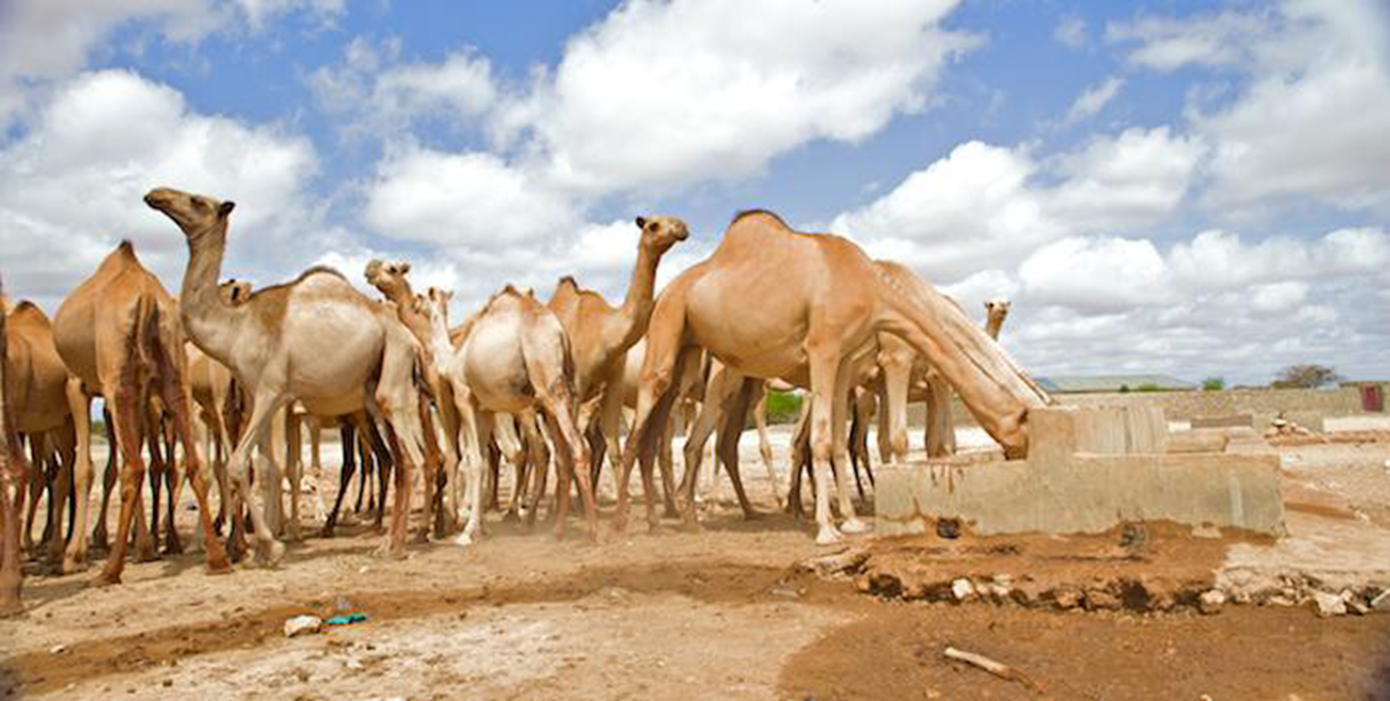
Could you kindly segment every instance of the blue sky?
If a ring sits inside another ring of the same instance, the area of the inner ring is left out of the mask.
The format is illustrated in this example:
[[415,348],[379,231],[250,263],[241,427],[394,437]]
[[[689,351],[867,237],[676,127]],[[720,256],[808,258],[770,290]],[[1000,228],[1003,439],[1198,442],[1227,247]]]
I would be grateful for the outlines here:
[[53,308],[120,238],[133,238],[145,262],[176,291],[186,253],[180,235],[138,201],[144,190],[162,183],[239,201],[225,273],[269,285],[317,262],[339,266],[356,281],[372,256],[411,260],[416,284],[453,287],[460,315],[507,281],[534,286],[544,297],[562,273],[620,298],[635,254],[634,214],[665,213],[685,218],[696,235],[663,261],[662,282],[709,252],[734,210],[769,207],[803,226],[848,235],[876,256],[898,258],[958,298],[978,317],[984,299],[1005,295],[1015,302],[1002,341],[1035,373],[1155,372],[1257,383],[1290,362],[1324,362],[1356,378],[1386,378],[1390,265],[1390,45],[1385,8],[1374,0],[1100,3],[888,0],[870,5],[829,0],[613,2],[410,2],[323,0],[113,0],[109,2],[14,0],[0,5],[0,266],[9,292]]

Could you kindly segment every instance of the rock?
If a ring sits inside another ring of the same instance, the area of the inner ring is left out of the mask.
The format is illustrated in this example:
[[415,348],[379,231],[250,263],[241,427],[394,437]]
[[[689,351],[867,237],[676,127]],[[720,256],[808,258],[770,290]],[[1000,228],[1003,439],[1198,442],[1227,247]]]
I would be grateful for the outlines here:
[[316,633],[321,630],[323,623],[322,619],[315,616],[307,615],[302,615],[288,619],[284,625],[284,632],[287,637],[292,638],[300,635]]
[[1104,589],[1094,588],[1088,589],[1085,593],[1085,605],[1088,610],[1111,610],[1118,609],[1122,606],[1117,596]]
[[55,654],[61,654],[68,650],[66,646],[62,644],[58,644],[50,648],[50,653]]
[[1058,607],[1064,609],[1071,609],[1075,608],[1081,603],[1082,597],[1082,593],[1077,590],[1069,588],[1060,588],[1054,592],[1054,599]]
[[1345,615],[1347,611],[1344,599],[1339,594],[1331,594],[1320,591],[1316,591],[1312,593],[1319,617],[1325,617]]
[[1199,610],[1204,614],[1211,615],[1219,612],[1222,607],[1226,602],[1226,597],[1225,593],[1219,590],[1213,589],[1206,592],[1199,596]]
[[1371,609],[1378,612],[1390,612],[1390,589],[1387,589],[1372,599],[1370,605]]
[[970,598],[975,592],[974,586],[969,579],[964,578],[960,578],[953,581],[951,589],[956,600],[963,602]]

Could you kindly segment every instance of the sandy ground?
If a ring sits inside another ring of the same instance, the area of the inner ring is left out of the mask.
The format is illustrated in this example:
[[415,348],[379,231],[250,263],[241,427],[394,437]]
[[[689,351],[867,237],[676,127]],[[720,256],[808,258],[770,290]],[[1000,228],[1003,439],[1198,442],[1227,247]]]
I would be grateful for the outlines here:
[[[585,544],[574,520],[569,541],[556,542],[545,527],[529,533],[492,515],[486,540],[464,549],[445,542],[412,546],[406,561],[383,561],[370,555],[380,538],[365,526],[344,527],[339,538],[292,543],[284,565],[273,570],[241,565],[233,575],[209,576],[196,553],[128,567],[123,586],[86,588],[93,571],[65,577],[35,576],[25,582],[26,615],[0,622],[0,698],[270,698],[303,699],[441,698],[1020,699],[1345,699],[1390,698],[1390,615],[1321,618],[1303,607],[1228,606],[1210,617],[1182,607],[1167,613],[1031,609],[1016,605],[927,603],[861,593],[853,578],[825,580],[795,565],[836,549],[815,546],[809,528],[782,514],[744,522],[726,484],[706,506],[703,531],[684,532],[671,520],[661,532],[646,534],[638,509],[632,533]],[[1299,537],[1345,542],[1379,537],[1390,499],[1390,444],[1281,447],[1290,502]],[[1044,552],[1049,561],[1085,560],[1109,544],[1061,539],[1037,549],[1021,539],[985,565],[1026,570],[1034,565],[1019,553]],[[305,613],[325,616],[347,609],[368,613],[367,622],[288,640],[281,631],[286,618]],[[947,645],[984,654],[1021,670],[1040,692],[941,657]],[[744,441],[744,476],[761,510],[772,512],[772,499],[750,434]],[[1181,555],[1194,572],[1220,567],[1220,542]],[[915,547],[939,554],[941,542],[910,544],[862,536],[851,547]],[[1151,574],[1179,577],[1174,559],[1129,558]],[[785,476],[787,432],[775,433],[778,466]],[[325,449],[332,462],[326,482],[335,482],[337,445]],[[1270,543],[1231,544],[1268,556]],[[195,513],[183,509],[179,526],[191,534]],[[1350,558],[1330,542],[1322,558]],[[982,445],[981,437],[962,430],[961,444]]]

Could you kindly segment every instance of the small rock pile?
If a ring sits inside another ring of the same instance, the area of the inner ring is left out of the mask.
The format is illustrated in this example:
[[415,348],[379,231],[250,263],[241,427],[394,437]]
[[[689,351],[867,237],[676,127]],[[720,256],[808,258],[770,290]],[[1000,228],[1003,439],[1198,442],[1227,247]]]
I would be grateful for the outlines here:
[[1270,426],[1263,434],[1266,439],[1303,437],[1310,438],[1315,436],[1313,431],[1289,419],[1281,417],[1272,420]]

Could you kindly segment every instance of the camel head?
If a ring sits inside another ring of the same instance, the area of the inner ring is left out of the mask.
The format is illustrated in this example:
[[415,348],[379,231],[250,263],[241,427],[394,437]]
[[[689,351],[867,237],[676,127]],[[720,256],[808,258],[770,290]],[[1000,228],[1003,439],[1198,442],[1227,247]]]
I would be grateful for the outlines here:
[[659,254],[664,253],[677,243],[688,238],[689,234],[686,223],[677,217],[654,217],[650,218],[639,216],[634,221],[641,230],[641,246],[649,249]]
[[448,306],[453,297],[454,292],[431,286],[426,291],[424,298],[424,305],[429,319],[432,325],[436,323],[441,324],[447,329]]
[[233,278],[224,282],[219,285],[219,292],[223,303],[232,306],[237,306],[245,302],[250,298],[252,290],[252,284],[248,281],[240,281]]
[[988,318],[1004,318],[1008,314],[1010,307],[1010,300],[1003,298],[995,298],[984,303]]
[[235,203],[230,201],[223,202],[213,198],[161,187],[152,190],[144,196],[144,200],[148,206],[162,212],[177,224],[186,236],[192,237],[210,229],[214,226],[225,221],[235,207]]
[[366,264],[365,275],[368,282],[391,299],[396,293],[409,292],[409,284],[405,277],[411,268],[409,262],[399,261],[392,262],[375,259]]

